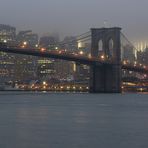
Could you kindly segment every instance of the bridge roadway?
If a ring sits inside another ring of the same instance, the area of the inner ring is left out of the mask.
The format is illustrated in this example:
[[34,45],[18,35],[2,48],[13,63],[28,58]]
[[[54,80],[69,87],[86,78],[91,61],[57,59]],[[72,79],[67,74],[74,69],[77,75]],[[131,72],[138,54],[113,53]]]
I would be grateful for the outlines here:
[[96,58],[89,57],[82,55],[69,53],[67,52],[68,53],[61,51],[48,51],[44,50],[46,51],[41,51],[40,49],[20,48],[14,48],[0,47],[0,51],[8,53],[20,54],[24,55],[28,55],[41,57],[48,58],[59,59],[68,61],[72,61],[80,64],[89,65],[98,64],[96,65],[108,64],[106,65],[111,65],[113,64],[109,61],[106,61],[106,62],[102,60],[102,61]]
[[[20,48],[12,48],[4,47],[0,47],[0,51],[10,53],[20,54],[24,55],[28,55],[41,57],[48,58],[59,59],[68,61],[72,61],[80,64],[91,65],[95,65],[99,66],[104,65],[110,65],[114,64],[112,62],[108,60],[109,61],[101,60],[96,58],[90,57],[85,56],[76,54],[68,53],[60,51],[41,51],[40,49]],[[126,65],[122,64],[121,67],[123,70],[127,70],[142,73],[147,73],[148,75],[148,69],[146,66],[145,68],[143,67],[130,65]]]

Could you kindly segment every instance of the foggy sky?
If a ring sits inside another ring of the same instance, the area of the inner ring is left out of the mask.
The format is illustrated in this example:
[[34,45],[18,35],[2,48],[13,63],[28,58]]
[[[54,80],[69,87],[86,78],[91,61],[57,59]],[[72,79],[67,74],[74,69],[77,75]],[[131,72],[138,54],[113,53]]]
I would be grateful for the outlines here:
[[133,41],[138,40],[148,40],[148,0],[0,0],[0,24],[9,24],[16,27],[18,31],[19,30],[31,29],[35,32],[41,35],[47,32],[59,32],[61,36],[70,35],[78,35],[89,30],[89,28],[96,27],[104,27],[104,21],[108,22],[106,24],[108,27],[119,26],[123,28],[123,32]]

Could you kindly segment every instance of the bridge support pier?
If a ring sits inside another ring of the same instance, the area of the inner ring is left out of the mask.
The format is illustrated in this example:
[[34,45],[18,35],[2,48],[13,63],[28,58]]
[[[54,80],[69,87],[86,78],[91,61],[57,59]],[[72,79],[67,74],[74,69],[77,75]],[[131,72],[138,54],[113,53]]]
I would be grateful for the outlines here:
[[97,62],[96,62],[90,66],[90,92],[95,93],[100,93],[98,92],[105,93],[120,93],[121,91],[121,47],[120,34],[121,28],[117,27],[113,27],[115,28],[92,28],[91,31],[91,35],[92,39],[91,44],[91,55],[93,58],[98,59],[102,57],[104,57],[102,60],[105,62],[101,64],[99,66]]
[[96,66],[98,65],[94,65],[90,67],[90,93],[121,93],[121,65],[102,65]]

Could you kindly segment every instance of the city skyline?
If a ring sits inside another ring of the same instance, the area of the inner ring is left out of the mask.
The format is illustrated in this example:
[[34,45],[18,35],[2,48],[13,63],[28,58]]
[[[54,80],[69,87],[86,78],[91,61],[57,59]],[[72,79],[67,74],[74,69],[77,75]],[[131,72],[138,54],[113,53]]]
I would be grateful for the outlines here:
[[[60,39],[59,34],[58,32],[46,33],[41,36],[38,35],[38,33],[34,32],[29,28],[26,28],[26,30],[17,30],[17,28],[8,24],[0,24],[1,32],[2,30],[1,42],[7,43],[10,40],[16,41],[20,38],[20,34],[22,36],[21,39],[21,41],[19,41],[20,44],[26,44],[36,47],[41,43],[42,44],[40,41],[45,37],[48,43],[42,43],[45,44],[49,44],[50,41],[50,44],[57,44],[66,40],[75,40],[77,37],[73,35],[69,36],[64,36],[63,39]],[[136,42],[131,42],[132,45],[136,51],[145,51],[148,47],[148,41],[144,40],[140,40]],[[80,40],[77,44],[78,48],[81,48],[85,46]],[[4,34],[5,30],[8,34],[10,28],[12,34],[8,37],[7,35],[6,39]],[[122,38],[121,37],[122,42],[125,46],[129,44],[130,43],[126,42],[124,43],[125,40]],[[31,43],[32,41],[34,42],[33,44]],[[26,36],[26,37],[24,36],[25,34]],[[136,52],[135,53],[136,55]]]
[[77,35],[87,31],[92,27],[98,27],[98,28],[106,26],[109,27],[118,26],[122,27],[124,32],[132,41],[147,40],[147,36],[148,32],[147,31],[148,21],[145,19],[147,7],[147,1],[145,0],[141,2],[137,0],[131,0],[130,2],[126,0],[122,1],[114,0],[107,1],[107,0],[101,1],[103,0],[82,1],[74,0],[76,1],[62,0],[63,1],[51,0],[49,1],[45,0],[41,2],[40,1],[30,0],[23,1],[15,0],[2,0],[0,7],[0,16],[2,24],[10,24],[11,26],[15,26],[20,30],[25,30],[29,28],[33,30],[33,32],[37,32],[40,36],[45,33],[52,32],[58,32],[62,38],[64,36]]
[[125,148],[146,148],[148,145],[148,122],[147,118],[148,114],[148,29],[148,25],[147,12],[148,0],[47,0],[0,0],[0,102],[0,148],[94,148]]

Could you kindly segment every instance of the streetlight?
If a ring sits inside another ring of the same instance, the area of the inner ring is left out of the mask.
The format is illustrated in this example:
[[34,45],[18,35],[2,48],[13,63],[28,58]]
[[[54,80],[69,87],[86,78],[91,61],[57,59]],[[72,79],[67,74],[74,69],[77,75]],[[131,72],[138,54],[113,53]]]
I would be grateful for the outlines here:
[[80,51],[79,54],[82,55],[85,53],[82,51]]
[[47,85],[47,82],[45,81],[43,81],[43,85]]
[[45,48],[41,48],[41,50],[43,53],[46,49]]
[[26,40],[25,42],[24,40],[23,45],[26,46],[27,44]]
[[103,55],[101,55],[101,59],[104,60],[105,58],[105,56]]
[[37,48],[40,46],[37,44],[34,46]]
[[5,43],[7,43],[7,40],[2,41]]
[[123,63],[125,65],[128,63],[124,60]]

